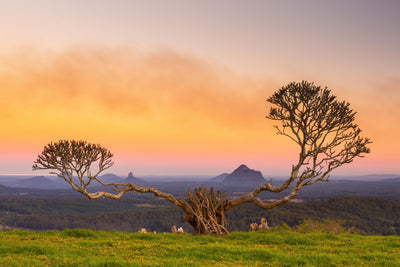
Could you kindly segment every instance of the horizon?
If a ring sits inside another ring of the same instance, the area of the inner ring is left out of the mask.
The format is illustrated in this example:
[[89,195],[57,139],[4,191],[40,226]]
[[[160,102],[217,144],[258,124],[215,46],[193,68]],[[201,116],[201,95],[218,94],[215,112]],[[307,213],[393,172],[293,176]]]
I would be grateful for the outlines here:
[[85,140],[108,148],[114,155],[114,165],[109,171],[118,174],[133,172],[135,176],[183,176],[187,175],[210,176],[233,170],[242,163],[266,175],[283,176],[289,174],[299,152],[292,140],[276,134],[273,122],[265,118],[270,106],[266,100],[277,90],[291,82],[305,80],[330,89],[339,101],[348,101],[357,113],[355,121],[363,131],[363,136],[372,138],[371,153],[334,171],[333,176],[367,175],[373,173],[400,173],[400,141],[398,137],[400,112],[400,36],[398,28],[400,24],[400,1],[343,1],[323,2],[315,0],[293,1],[209,1],[196,2],[179,0],[153,1],[120,1],[37,0],[20,3],[11,1],[1,2],[0,32],[3,38],[0,47],[0,118],[2,125],[0,136],[0,173],[43,173],[30,171],[33,163],[46,144],[63,139]]
[[[171,180],[180,180],[184,179],[193,180],[197,179],[201,180],[214,178],[220,175],[232,173],[235,170],[228,172],[224,172],[217,174],[210,175],[182,174],[176,175],[170,174],[172,175],[145,175],[147,174],[139,175],[134,175],[134,177],[146,179],[146,178],[151,179],[158,179],[165,178],[166,181]],[[347,174],[339,175],[335,175],[333,174],[329,176],[332,178],[352,178],[369,177],[373,177],[385,179],[388,177],[394,177],[392,178],[400,177],[400,174],[392,173],[371,173],[373,174],[355,175],[345,175]],[[0,173],[0,177],[27,177],[31,178],[36,177],[59,177],[55,174],[43,173],[36,173],[14,174]],[[265,179],[278,179],[282,178],[284,179],[288,176],[282,175],[266,175],[261,171],[262,174]],[[100,174],[100,177],[104,175],[115,175],[121,178],[124,178],[128,177],[129,173],[125,174],[116,173],[110,172],[107,172]]]

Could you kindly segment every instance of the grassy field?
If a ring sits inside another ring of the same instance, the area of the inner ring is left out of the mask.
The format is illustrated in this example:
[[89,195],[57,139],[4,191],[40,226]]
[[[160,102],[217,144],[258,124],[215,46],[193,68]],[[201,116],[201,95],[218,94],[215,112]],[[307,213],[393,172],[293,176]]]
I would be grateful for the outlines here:
[[353,234],[298,233],[293,231],[255,232],[246,233],[236,232],[222,238],[206,236],[195,236],[187,234],[148,234],[95,231],[79,229],[74,230],[52,231],[38,233],[15,230],[11,231],[0,232],[0,266],[154,266],[180,266],[184,265],[197,266],[360,266],[400,266],[400,236],[364,236]]

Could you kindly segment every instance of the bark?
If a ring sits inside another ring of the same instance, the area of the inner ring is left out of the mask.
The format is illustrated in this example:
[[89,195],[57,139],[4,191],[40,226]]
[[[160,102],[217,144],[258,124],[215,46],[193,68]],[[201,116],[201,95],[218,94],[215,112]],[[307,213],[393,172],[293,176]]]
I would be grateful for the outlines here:
[[185,219],[191,224],[195,231],[195,234],[204,234],[211,235],[222,236],[229,233],[226,227],[226,221],[224,215],[225,210],[228,202],[226,195],[219,191],[218,191],[216,195],[212,186],[209,192],[206,187],[200,187],[195,189],[193,194],[189,189],[187,194],[186,201],[191,207],[191,211]]

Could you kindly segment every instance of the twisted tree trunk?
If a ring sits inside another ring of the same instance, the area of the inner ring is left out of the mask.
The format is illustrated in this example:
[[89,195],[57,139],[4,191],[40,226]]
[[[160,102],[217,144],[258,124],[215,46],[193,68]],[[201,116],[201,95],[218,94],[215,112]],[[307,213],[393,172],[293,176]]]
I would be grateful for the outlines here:
[[214,188],[210,187],[210,191],[205,187],[195,188],[194,193],[192,193],[189,188],[186,199],[186,203],[190,205],[190,212],[187,212],[184,218],[194,229],[194,234],[203,234],[221,236],[228,234],[229,232],[226,227],[227,224],[224,215],[224,213],[228,204],[228,199],[226,195],[219,191],[215,194]]

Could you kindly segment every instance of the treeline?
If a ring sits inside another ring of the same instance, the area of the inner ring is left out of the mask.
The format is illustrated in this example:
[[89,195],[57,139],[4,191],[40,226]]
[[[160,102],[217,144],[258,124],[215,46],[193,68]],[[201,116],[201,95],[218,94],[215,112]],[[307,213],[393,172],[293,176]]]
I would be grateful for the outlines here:
[[[180,208],[172,207],[165,201],[160,199],[127,201],[99,200],[93,201],[72,199],[66,200],[54,199],[56,200],[9,196],[0,198],[0,224],[12,227],[29,229],[41,231],[54,229],[59,230],[67,228],[84,228],[96,230],[102,230],[135,232],[144,227],[150,231],[169,232],[172,225],[182,226],[186,230],[192,229],[182,218],[184,214]],[[233,231],[247,231],[251,223],[260,221],[262,217],[267,218],[271,226],[277,226],[285,223],[292,227],[300,224],[308,218],[317,221],[326,218],[344,220],[346,227],[355,227],[365,234],[377,234],[381,235],[400,234],[400,201],[381,198],[349,197],[336,197],[330,199],[310,201],[299,203],[289,203],[270,210],[265,210],[250,204],[241,205],[227,212],[228,230]]]
[[241,231],[247,227],[252,222],[257,222],[261,216],[267,218],[271,225],[274,226],[285,223],[292,227],[301,224],[304,220],[309,219],[317,221],[327,218],[341,220],[345,221],[344,227],[354,227],[364,234],[391,235],[393,234],[400,235],[400,202],[397,200],[388,200],[383,198],[347,197],[335,197],[329,199],[310,201],[302,203],[289,203],[270,210],[265,210],[258,208],[253,205],[244,205],[236,207],[227,213],[227,219],[232,222],[230,229],[236,231]]
[[95,215],[100,213],[109,212],[130,211],[128,210],[136,209],[141,206],[149,206],[158,207],[171,206],[170,203],[163,199],[158,198],[154,198],[150,201],[146,199],[123,200],[101,199],[95,200],[90,200],[86,198],[81,199],[73,198],[64,199],[58,198],[42,198],[23,196],[4,195],[0,197],[0,211],[14,212],[20,214],[41,214],[45,215],[68,214],[76,214]]
[[182,220],[183,214],[180,209],[168,207],[161,209],[139,209],[134,211],[122,212],[109,212],[96,215],[79,215],[75,214],[65,215],[47,215],[33,214],[13,217],[7,219],[5,225],[18,228],[30,229],[39,231],[50,230],[58,230],[80,228],[99,230],[133,232],[140,230],[141,228],[145,228],[149,231],[166,232],[170,232],[171,226],[176,225],[183,226],[187,231],[191,227]]

